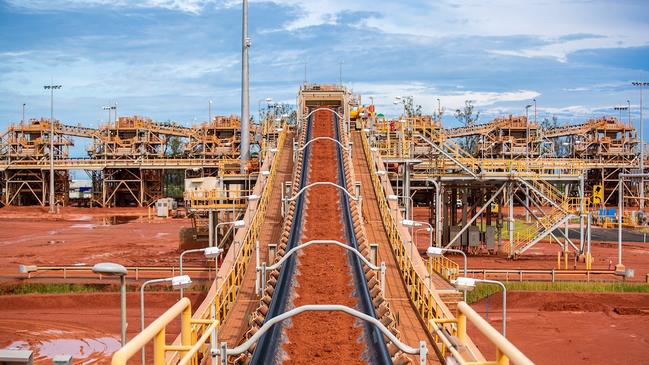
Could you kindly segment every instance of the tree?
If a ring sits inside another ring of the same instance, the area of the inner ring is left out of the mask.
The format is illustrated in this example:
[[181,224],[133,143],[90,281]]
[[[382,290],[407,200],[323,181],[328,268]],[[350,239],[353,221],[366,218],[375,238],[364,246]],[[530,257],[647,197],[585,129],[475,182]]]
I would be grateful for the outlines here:
[[[569,143],[568,137],[559,137],[554,139],[553,144],[553,152],[555,156],[559,157],[563,157],[569,155],[569,146],[565,144]],[[540,122],[540,126],[543,131],[559,127],[559,123],[557,117],[553,115],[551,119],[546,117]]]
[[[465,104],[463,109],[456,109],[455,114],[455,118],[461,123],[465,126],[471,126],[475,125],[478,120],[480,116],[480,112],[475,112],[475,108],[472,100],[465,100]],[[477,146],[478,136],[469,136],[460,141],[460,146],[465,150],[473,155],[477,154]]]
[[422,106],[420,105],[415,105],[412,97],[405,97],[404,99],[403,97],[403,102],[406,115],[406,117],[411,118],[411,117],[422,116]]
[[295,105],[283,103],[277,103],[268,106],[262,113],[261,122],[270,119],[274,121],[275,119],[280,118],[284,119],[283,116],[287,115],[287,122],[290,124],[296,124],[297,114],[295,107]]
[[184,147],[184,143],[181,137],[175,136],[170,136],[167,140],[165,146],[165,157],[176,158],[182,157]]

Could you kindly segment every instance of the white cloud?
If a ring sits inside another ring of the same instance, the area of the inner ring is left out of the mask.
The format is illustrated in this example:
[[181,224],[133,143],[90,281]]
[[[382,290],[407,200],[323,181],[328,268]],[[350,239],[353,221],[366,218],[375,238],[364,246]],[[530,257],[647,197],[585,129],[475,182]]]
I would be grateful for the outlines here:
[[10,5],[17,8],[24,8],[34,10],[46,11],[57,10],[77,10],[86,8],[97,7],[132,8],[159,8],[169,10],[195,14],[199,14],[207,5],[220,2],[216,0],[6,0]]
[[392,103],[396,96],[413,96],[414,103],[422,106],[424,113],[432,113],[437,107],[437,103],[436,99],[440,99],[443,107],[448,111],[463,107],[466,100],[471,100],[475,106],[482,107],[493,105],[499,103],[528,101],[540,96],[539,92],[528,90],[521,90],[500,92],[492,91],[477,91],[463,90],[459,91],[439,90],[432,86],[427,85],[423,83],[355,83],[353,88],[355,92],[362,94],[365,99],[372,95],[380,111],[381,110],[389,114],[397,114],[401,111],[401,107]]
[[[646,13],[646,5],[643,1],[611,3],[603,0],[585,1],[564,1],[554,0],[533,2],[516,0],[506,0],[492,1],[472,0],[459,3],[454,1],[420,2],[403,2],[360,0],[346,2],[333,0],[311,1],[285,0],[269,0],[274,3],[299,9],[297,18],[283,26],[286,30],[295,31],[314,26],[336,23],[340,15],[351,12],[371,12],[368,16],[359,18],[356,27],[374,29],[384,33],[409,35],[414,36],[413,40],[421,41],[426,38],[467,37],[493,37],[526,36],[535,38],[543,45],[535,47],[524,46],[516,49],[494,49],[493,53],[526,57],[538,57],[551,58],[564,62],[568,54],[585,49],[611,48],[644,46],[649,44],[649,24],[645,19],[638,20],[637,14]],[[575,39],[573,35],[587,35]]]

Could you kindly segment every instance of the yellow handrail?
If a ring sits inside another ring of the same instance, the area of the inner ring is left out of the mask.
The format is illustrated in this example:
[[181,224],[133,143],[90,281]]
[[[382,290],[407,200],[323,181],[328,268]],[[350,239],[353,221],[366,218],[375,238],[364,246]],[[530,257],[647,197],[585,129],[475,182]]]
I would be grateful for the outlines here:
[[[442,308],[443,304],[438,302],[426,285],[426,281],[415,268],[406,249],[401,238],[398,227],[390,213],[388,204],[376,171],[367,138],[365,134],[361,133],[363,147],[368,164],[374,189],[385,230],[394,255],[397,260],[398,266],[407,289],[411,301],[417,310],[420,316],[424,319],[425,323],[433,319],[443,318],[447,317]],[[440,351],[443,356],[446,350],[443,345]],[[455,264],[455,272],[457,272],[457,264]],[[437,343],[439,338],[435,338]],[[432,330],[429,326],[428,331]]]
[[[161,365],[165,363],[165,352],[186,353],[182,358],[173,357],[184,364],[189,363],[196,365],[199,351],[207,351],[208,347],[203,345],[210,336],[213,329],[218,330],[235,302],[245,274],[250,262],[250,257],[259,235],[279,164],[279,160],[288,129],[284,124],[284,130],[278,138],[278,151],[273,157],[269,175],[264,186],[249,228],[246,232],[242,243],[230,270],[219,285],[211,302],[200,312],[195,313],[192,320],[190,299],[184,298],[169,309],[144,330],[113,355],[112,365],[124,365],[129,358],[139,351],[150,341],[154,340],[154,365]],[[165,346],[165,328],[176,317],[182,313],[181,340],[178,346]],[[211,310],[214,310],[214,318],[212,319]],[[198,338],[199,333],[203,334]]]
[[[189,299],[185,297],[180,300],[121,348],[113,354],[111,365],[125,365],[129,359],[142,350],[148,342],[153,341],[153,363],[156,365],[161,365],[165,363],[165,352],[185,352],[193,350],[191,343],[192,339],[198,331],[200,329],[194,329],[196,332],[192,333],[191,325],[195,322],[191,318],[191,303]],[[180,315],[181,317],[181,346],[169,346],[165,344],[166,327]],[[204,341],[198,343],[199,345],[203,343],[211,337],[212,331],[217,325],[218,321],[201,321],[200,326],[209,325],[200,339]],[[185,355],[185,358],[197,360],[195,356],[196,352],[190,352],[191,356]]]

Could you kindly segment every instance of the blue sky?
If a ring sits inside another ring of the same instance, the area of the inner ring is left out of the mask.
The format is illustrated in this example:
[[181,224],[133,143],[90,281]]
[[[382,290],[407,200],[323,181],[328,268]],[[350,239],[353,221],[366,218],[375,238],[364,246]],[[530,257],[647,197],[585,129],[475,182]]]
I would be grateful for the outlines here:
[[[639,113],[639,92],[630,85],[633,80],[649,81],[649,4],[645,1],[600,1],[596,0],[464,1],[290,0],[250,1],[251,63],[251,109],[254,114],[259,100],[271,96],[275,101],[294,102],[298,85],[303,81],[306,61],[309,82],[338,82],[339,62],[343,62],[343,83],[366,96],[374,96],[379,109],[392,116],[400,110],[391,102],[396,95],[410,95],[430,113],[439,97],[447,111],[445,125],[457,126],[451,112],[467,99],[474,100],[484,122],[499,114],[523,114],[525,105],[536,97],[540,118],[556,114],[562,122],[574,122],[605,114],[615,114],[611,107],[631,101],[635,122]],[[20,119],[21,103],[27,103],[27,117],[49,116],[49,95],[41,88],[51,80],[64,86],[55,96],[55,116],[67,122],[95,126],[108,117],[101,107],[117,101],[120,115],[144,115],[160,121],[175,120],[187,125],[207,119],[208,100],[214,100],[214,114],[240,113],[240,1],[224,0],[5,0],[0,1],[0,128]]]

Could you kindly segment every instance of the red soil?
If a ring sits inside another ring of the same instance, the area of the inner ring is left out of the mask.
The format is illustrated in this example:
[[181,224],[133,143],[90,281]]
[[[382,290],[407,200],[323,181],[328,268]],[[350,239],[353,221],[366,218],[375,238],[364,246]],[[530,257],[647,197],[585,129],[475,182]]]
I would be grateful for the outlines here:
[[[35,364],[51,364],[53,356],[60,354],[71,354],[75,363],[94,364],[108,364],[112,353],[120,348],[120,306],[118,293],[78,293],[80,294],[23,295],[0,296],[0,348],[15,347],[33,350],[34,354]],[[178,300],[178,292],[156,292],[145,294],[145,323],[149,324]],[[139,293],[127,293],[127,338],[133,338],[140,330],[140,308]],[[179,332],[179,321],[172,321],[167,329],[167,343],[171,342]],[[193,292],[184,292],[191,299],[194,306],[201,302],[204,295]],[[147,349],[150,360],[152,348],[150,344]],[[139,362],[138,354],[132,361]]]
[[[649,345],[649,294],[621,293],[571,293],[549,292],[509,292],[507,299],[507,338],[533,361],[537,364],[571,365],[579,363],[598,364],[641,364],[647,362],[647,349]],[[500,329],[502,303],[500,293],[489,297],[489,321],[496,329]],[[469,325],[469,334],[484,355],[492,361],[495,357],[495,350],[477,330]],[[484,317],[487,298],[471,306]]]
[[[183,227],[191,227],[190,219],[148,219],[146,208],[62,208],[62,213],[54,216],[48,215],[47,208],[37,207],[5,207],[0,210],[0,277],[0,281],[10,281],[24,276],[18,274],[18,265],[23,264],[47,266],[52,265],[94,264],[98,262],[113,261],[128,266],[178,266],[179,230]],[[188,255],[185,260],[188,266],[202,265],[206,262],[195,255]]]
[[[288,343],[283,346],[288,356],[284,363],[297,364],[359,364],[366,363],[361,359],[363,347],[359,342],[363,334],[353,317],[345,314],[325,312],[308,312],[293,318],[291,326],[287,330]],[[352,307],[356,306],[356,300],[352,295],[353,289],[347,253],[342,248],[334,246],[313,245],[303,250],[303,254],[298,259],[294,305],[299,306],[307,304],[340,304]],[[317,239],[331,239],[345,242],[344,237],[338,192],[330,186],[317,186],[308,192],[308,201],[303,229],[302,242]],[[321,181],[337,182],[336,155],[336,146],[329,142],[317,142],[312,145],[310,167],[309,183]],[[333,136],[333,127],[331,113],[327,111],[319,111],[314,114],[313,138],[320,136]]]

